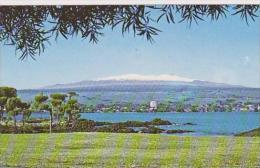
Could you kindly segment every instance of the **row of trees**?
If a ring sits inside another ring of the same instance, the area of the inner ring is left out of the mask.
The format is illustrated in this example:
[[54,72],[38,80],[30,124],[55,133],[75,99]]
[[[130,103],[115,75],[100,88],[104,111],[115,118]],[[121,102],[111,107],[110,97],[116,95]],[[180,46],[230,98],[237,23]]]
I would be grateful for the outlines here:
[[[15,88],[7,87],[0,87],[0,121],[3,122],[5,121],[7,125],[7,123],[11,117],[13,120],[15,131],[17,130],[17,124],[16,117],[18,114],[22,114],[23,127],[26,121],[30,118],[32,112],[40,111],[44,112],[48,112],[50,117],[50,121],[49,128],[51,134],[52,130],[53,122],[55,121],[59,124],[64,118],[68,124],[73,124],[79,117],[80,105],[75,97],[78,95],[74,92],[68,92],[67,94],[55,93],[49,96],[42,93],[37,94],[32,102],[24,102],[17,96],[17,92]],[[6,113],[8,117],[4,117],[4,113]]]

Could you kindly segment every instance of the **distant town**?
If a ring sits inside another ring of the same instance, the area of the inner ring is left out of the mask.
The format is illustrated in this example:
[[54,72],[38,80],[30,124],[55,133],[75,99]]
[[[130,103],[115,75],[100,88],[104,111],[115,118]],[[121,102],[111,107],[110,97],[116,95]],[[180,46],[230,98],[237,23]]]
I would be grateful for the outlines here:
[[149,102],[140,104],[124,103],[99,104],[95,105],[84,105],[84,112],[260,112],[260,103],[246,102],[238,102],[237,103],[235,99],[228,99],[225,101],[218,101],[210,103],[204,104],[186,104],[182,101],[178,102],[160,102],[153,100]]

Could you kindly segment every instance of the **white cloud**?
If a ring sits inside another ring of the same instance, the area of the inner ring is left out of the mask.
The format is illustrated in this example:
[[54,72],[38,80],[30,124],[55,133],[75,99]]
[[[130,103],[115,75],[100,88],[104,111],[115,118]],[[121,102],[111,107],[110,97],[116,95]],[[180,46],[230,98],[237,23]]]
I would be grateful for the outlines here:
[[148,81],[152,80],[157,81],[178,81],[191,82],[194,80],[189,78],[183,77],[179,77],[181,76],[167,74],[155,75],[148,75],[132,74],[125,74],[123,75],[116,76],[112,76],[101,78],[96,79],[99,80],[139,80]]

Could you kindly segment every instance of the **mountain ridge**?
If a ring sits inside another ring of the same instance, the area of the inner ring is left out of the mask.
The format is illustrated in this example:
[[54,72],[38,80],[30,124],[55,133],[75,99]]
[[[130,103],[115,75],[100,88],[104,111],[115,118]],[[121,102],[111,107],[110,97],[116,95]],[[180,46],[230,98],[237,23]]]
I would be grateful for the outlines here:
[[190,82],[184,81],[179,81],[151,80],[84,80],[82,81],[69,83],[61,84],[57,84],[46,86],[37,89],[63,89],[78,88],[105,87],[118,86],[122,87],[145,86],[161,86],[165,85],[174,86],[187,86],[208,87],[213,87],[232,88],[241,87],[245,88],[245,86],[236,85],[221,83],[207,81],[199,80],[194,80]]

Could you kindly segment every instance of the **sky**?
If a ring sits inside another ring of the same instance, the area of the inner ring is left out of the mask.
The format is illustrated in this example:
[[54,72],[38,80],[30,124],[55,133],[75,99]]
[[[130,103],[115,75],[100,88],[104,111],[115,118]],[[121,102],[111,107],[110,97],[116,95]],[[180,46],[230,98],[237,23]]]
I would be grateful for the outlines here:
[[0,45],[0,86],[10,86],[20,89],[37,88],[48,85],[76,82],[84,80],[92,80],[114,76],[120,76],[130,74],[149,75],[147,76],[174,75],[189,79],[195,79],[254,87],[260,87],[260,20],[258,19],[254,22],[250,22],[249,26],[237,16],[233,16],[218,20],[217,22],[207,21],[201,22],[197,25],[192,23],[191,27],[186,23],[167,24],[166,22],[162,22],[156,26],[163,31],[159,35],[154,37],[155,43],[148,42],[144,37],[134,37],[132,33],[122,35],[119,29],[113,30],[108,29],[104,30],[104,36],[99,38],[99,42],[95,44],[90,43],[86,40],[74,37],[67,40],[63,38],[59,38],[57,42],[51,40],[51,45],[47,45],[45,52],[39,56],[36,57],[36,61],[29,59],[22,61],[19,60],[19,55],[15,55],[15,49],[11,46]]

